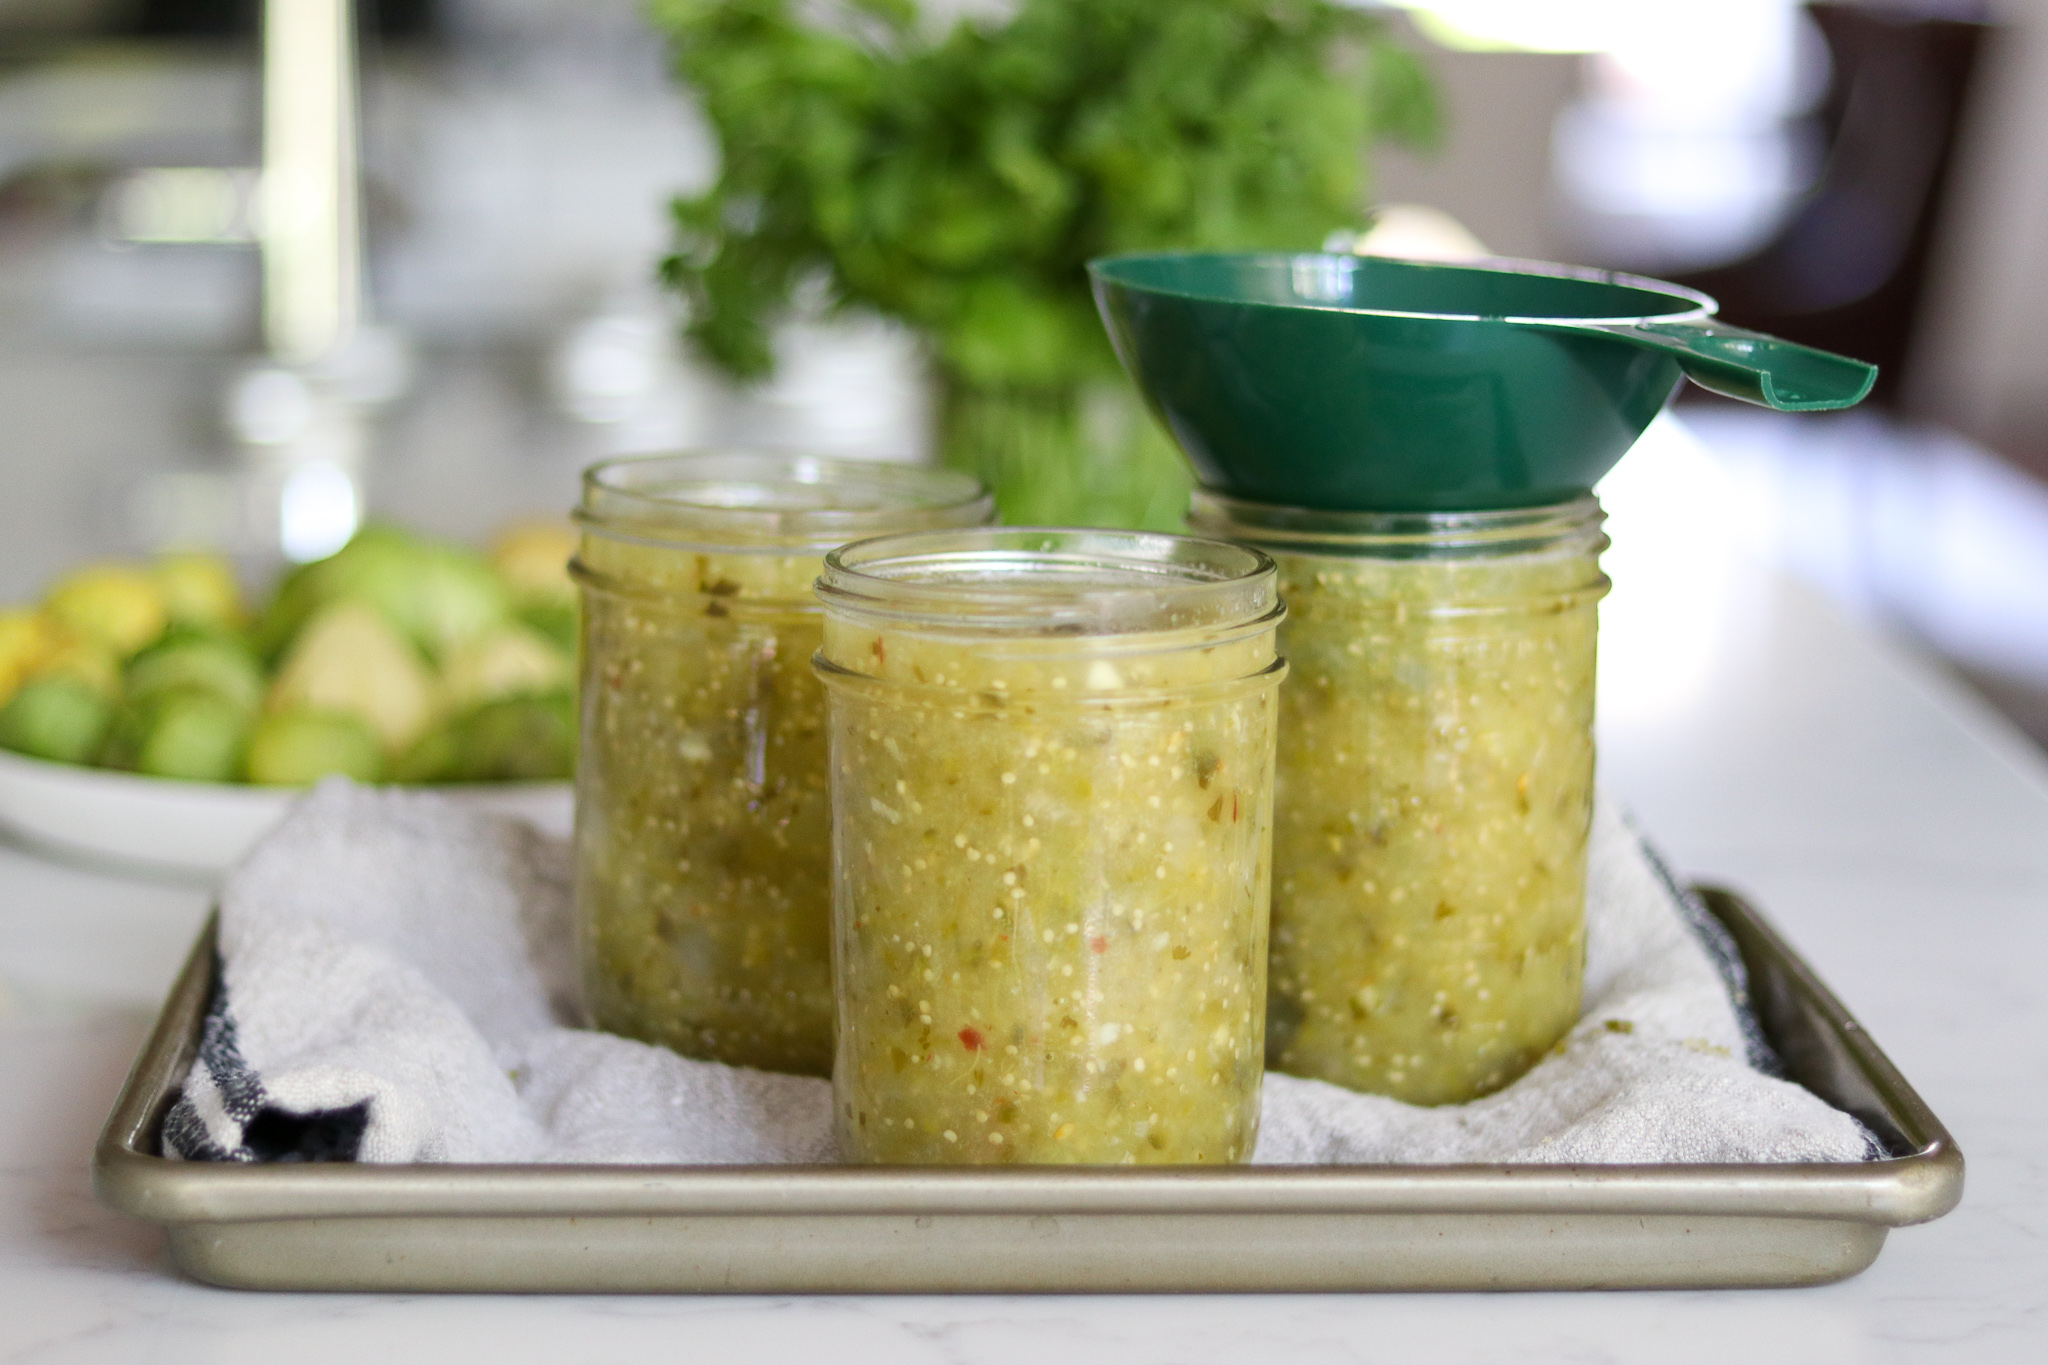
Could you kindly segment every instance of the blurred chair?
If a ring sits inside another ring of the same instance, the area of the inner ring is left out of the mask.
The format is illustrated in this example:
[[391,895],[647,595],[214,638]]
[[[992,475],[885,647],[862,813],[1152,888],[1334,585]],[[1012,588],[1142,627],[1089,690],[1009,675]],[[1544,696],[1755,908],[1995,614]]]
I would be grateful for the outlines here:
[[1881,369],[1872,400],[1887,407],[1898,403],[1913,332],[1923,312],[1929,263],[1956,157],[1957,135],[1989,25],[1872,6],[1815,3],[1810,10],[1826,39],[1834,67],[1831,88],[1818,114],[1826,141],[1824,171],[1800,208],[1769,243],[1740,262],[1675,277],[1720,299],[1722,316],[1738,324],[1876,363]]

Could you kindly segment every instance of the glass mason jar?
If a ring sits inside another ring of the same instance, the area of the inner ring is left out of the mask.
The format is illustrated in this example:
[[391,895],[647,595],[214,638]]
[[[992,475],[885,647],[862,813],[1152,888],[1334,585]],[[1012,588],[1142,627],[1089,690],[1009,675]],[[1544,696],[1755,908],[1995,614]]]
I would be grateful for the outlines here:
[[1444,514],[1323,512],[1258,505],[1204,492],[1196,494],[1192,527],[1265,549],[1277,560],[1289,616],[1280,641],[1293,666],[1283,694],[1277,781],[1268,1064],[1276,1069],[1425,1105],[1461,1102],[1498,1090],[1528,1070],[1577,1020],[1581,1005],[1587,843],[1592,805],[1597,604],[1610,585],[1599,569],[1603,515],[1593,498],[1533,509]]
[[916,1163],[1224,1163],[1248,1159],[1256,1137],[1263,1066],[1271,789],[1278,684],[1286,669],[1274,650],[1280,607],[1270,559],[1238,546],[1160,534],[1006,529],[886,537],[834,551],[818,584],[827,615],[818,668],[829,688],[834,812],[834,929],[839,1008],[834,1103],[843,1153],[852,1161]]
[[579,554],[571,570],[582,587],[581,732],[577,779],[575,894],[586,996],[597,1026],[697,1057],[761,1069],[827,1075],[832,1059],[833,997],[830,966],[830,817],[823,694],[809,663],[821,640],[821,610],[812,591],[825,551],[850,539],[906,528],[980,525],[991,517],[992,501],[969,476],[920,468],[768,454],[694,454],[599,463],[585,473]]

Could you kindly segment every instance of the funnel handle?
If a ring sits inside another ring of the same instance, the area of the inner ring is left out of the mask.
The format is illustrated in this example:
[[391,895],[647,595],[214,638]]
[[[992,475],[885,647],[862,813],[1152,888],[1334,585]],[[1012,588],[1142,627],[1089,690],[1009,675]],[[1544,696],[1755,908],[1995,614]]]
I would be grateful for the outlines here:
[[1870,392],[1878,371],[1873,365],[1744,329],[1710,318],[1683,320],[1646,320],[1622,323],[1581,323],[1575,325],[1673,354],[1688,377],[1711,392],[1778,410],[1793,412],[1836,410],[1854,406]]

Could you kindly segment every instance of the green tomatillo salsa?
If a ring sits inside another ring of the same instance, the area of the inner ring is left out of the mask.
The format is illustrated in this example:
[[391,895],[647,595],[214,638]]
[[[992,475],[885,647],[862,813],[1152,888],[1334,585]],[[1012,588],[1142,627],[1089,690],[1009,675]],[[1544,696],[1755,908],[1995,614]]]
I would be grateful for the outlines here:
[[1597,505],[1394,522],[1376,534],[1340,535],[1337,527],[1276,527],[1245,506],[1205,498],[1195,524],[1247,539],[1275,554],[1289,613],[1280,641],[1293,667],[1283,691],[1276,797],[1269,1061],[1274,1068],[1424,1105],[1460,1102],[1500,1089],[1531,1067],[1579,1018],[1584,958],[1585,852],[1591,816],[1597,601],[1605,592]]
[[839,551],[820,584],[828,611],[819,669],[830,687],[835,827],[835,927],[840,1006],[835,1092],[843,1151],[854,1161],[923,1163],[1215,1163],[1247,1160],[1256,1137],[1263,1054],[1272,761],[1279,676],[1270,560],[1235,548],[1176,537],[1019,531],[895,537]]
[[765,456],[692,456],[599,465],[588,477],[577,575],[582,585],[582,734],[577,777],[576,892],[586,1000],[598,1026],[709,1060],[821,1076],[831,1069],[834,1006],[830,960],[830,825],[824,695],[809,663],[821,642],[820,613],[811,589],[826,549],[848,535],[916,525],[973,524],[986,519],[989,504],[970,479],[931,471]]

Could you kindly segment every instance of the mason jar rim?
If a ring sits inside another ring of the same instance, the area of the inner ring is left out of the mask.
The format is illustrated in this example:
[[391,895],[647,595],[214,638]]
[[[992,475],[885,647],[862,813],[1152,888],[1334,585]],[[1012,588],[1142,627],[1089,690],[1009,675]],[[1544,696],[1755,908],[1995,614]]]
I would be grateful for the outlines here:
[[932,467],[784,452],[733,449],[678,452],[603,460],[586,468],[582,476],[583,500],[574,517],[586,530],[622,539],[680,548],[703,547],[724,551],[822,549],[887,531],[981,525],[990,519],[994,500],[980,482],[966,473]]
[[1204,534],[1225,536],[1284,552],[1366,557],[1485,556],[1532,553],[1575,540],[1606,542],[1600,529],[1606,514],[1591,493],[1563,502],[1532,507],[1441,512],[1423,511],[1357,511],[1305,508],[1255,502],[1200,487],[1193,492],[1188,524]]
[[1283,611],[1277,591],[1277,565],[1257,547],[1203,537],[1083,528],[982,527],[892,534],[847,544],[828,552],[815,591],[828,610],[928,633],[1065,636],[1095,639],[1189,631],[1209,633],[1271,628]]

